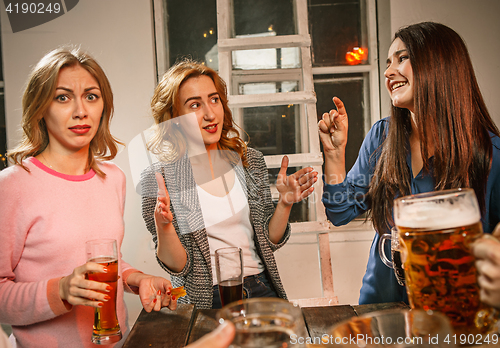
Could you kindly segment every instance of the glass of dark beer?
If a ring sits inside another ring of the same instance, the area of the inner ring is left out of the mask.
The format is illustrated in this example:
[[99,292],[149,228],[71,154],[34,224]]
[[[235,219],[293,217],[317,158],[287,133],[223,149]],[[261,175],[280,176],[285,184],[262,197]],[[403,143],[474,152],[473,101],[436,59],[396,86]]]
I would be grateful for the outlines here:
[[450,320],[457,334],[483,334],[492,329],[496,321],[496,310],[480,302],[480,291],[477,281],[477,272],[474,258],[471,252],[471,244],[483,234],[480,211],[474,191],[470,189],[454,189],[420,194],[398,198],[394,203],[394,213],[395,223],[399,231],[403,265],[409,300],[411,308],[438,311],[444,313]]
[[243,298],[243,265],[242,252],[241,248],[235,247],[219,248],[215,252],[215,265],[220,297],[222,306],[224,306],[232,302],[240,300]]
[[87,273],[87,279],[99,282],[104,282],[113,289],[105,294],[111,297],[108,301],[103,302],[103,306],[94,310],[94,320],[92,338],[93,344],[109,344],[117,342],[122,338],[122,334],[117,317],[116,310],[116,300],[118,276],[118,261],[117,244],[116,240],[108,239],[92,240],[86,242],[87,262],[93,262],[98,263],[104,266],[109,270],[106,273],[94,272]]
[[[378,246],[379,250],[379,254],[382,261],[387,267],[394,269],[394,273],[399,285],[404,286],[405,284],[405,280],[404,271],[402,265],[400,247],[399,236],[397,228],[391,228],[391,234],[384,234],[380,237]],[[388,259],[386,255],[384,245],[386,240],[391,240],[391,260]]]

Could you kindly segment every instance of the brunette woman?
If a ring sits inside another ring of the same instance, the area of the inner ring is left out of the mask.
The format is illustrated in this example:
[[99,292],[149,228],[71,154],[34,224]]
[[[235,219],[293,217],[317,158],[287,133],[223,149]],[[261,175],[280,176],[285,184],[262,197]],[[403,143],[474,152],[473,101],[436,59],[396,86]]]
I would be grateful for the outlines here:
[[392,101],[392,115],[375,123],[362,144],[357,161],[347,175],[344,162],[348,123],[346,110],[340,99],[334,98],[337,109],[324,114],[318,126],[325,153],[325,182],[323,200],[329,220],[336,225],[343,225],[367,211],[377,232],[372,243],[366,272],[360,294],[359,304],[383,302],[407,301],[406,288],[398,284],[393,272],[381,262],[378,251],[379,234],[388,233],[393,225],[393,201],[395,197],[431,191],[462,187],[470,187],[475,190],[482,212],[482,222],[484,231],[489,234],[500,220],[500,142],[499,133],[489,114],[478,86],[468,51],[462,38],[453,30],[445,25],[425,21],[398,30],[389,50],[385,75],[387,89]]

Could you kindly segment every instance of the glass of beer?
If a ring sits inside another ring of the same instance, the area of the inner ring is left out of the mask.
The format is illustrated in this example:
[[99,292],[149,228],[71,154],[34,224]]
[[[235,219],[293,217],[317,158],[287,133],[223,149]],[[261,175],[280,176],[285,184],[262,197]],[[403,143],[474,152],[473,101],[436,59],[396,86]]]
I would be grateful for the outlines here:
[[108,301],[104,302],[102,307],[95,308],[92,341],[95,344],[108,344],[118,342],[122,337],[122,335],[116,313],[116,300],[118,276],[118,261],[117,244],[116,240],[108,239],[102,239],[100,240],[92,240],[86,242],[86,246],[87,262],[94,262],[105,266],[108,270],[106,273],[94,272],[87,273],[87,279],[99,282],[103,282],[110,286],[112,290],[106,293],[110,298]]
[[241,248],[235,247],[219,248],[215,252],[215,265],[220,297],[222,306],[224,306],[232,302],[240,300],[243,298],[243,265],[242,252]]
[[447,317],[441,313],[421,310],[404,310],[397,309],[393,310],[384,310],[372,312],[351,318],[334,325],[325,338],[324,343],[326,347],[359,348],[430,348],[455,348],[456,344],[453,338],[454,331]]
[[305,347],[305,338],[308,336],[301,309],[288,301],[278,298],[252,298],[238,301],[225,306],[217,312],[216,319],[222,324],[224,320],[230,320],[235,326],[236,330],[236,334],[231,346],[235,348],[264,348]]
[[[391,234],[384,234],[380,237],[378,246],[379,250],[379,254],[382,261],[387,267],[394,269],[394,273],[399,284],[399,285],[404,286],[405,284],[405,280],[404,271],[402,265],[400,248],[399,235],[397,228],[391,228]],[[388,259],[386,255],[384,245],[386,240],[391,240],[391,260]]]
[[479,334],[488,332],[495,324],[496,310],[480,302],[480,291],[477,281],[477,271],[474,264],[475,260],[471,252],[471,244],[483,234],[479,207],[474,191],[470,189],[452,189],[397,198],[394,203],[394,213],[395,223],[399,231],[403,265],[409,300],[411,308],[443,312],[450,320],[457,334]]

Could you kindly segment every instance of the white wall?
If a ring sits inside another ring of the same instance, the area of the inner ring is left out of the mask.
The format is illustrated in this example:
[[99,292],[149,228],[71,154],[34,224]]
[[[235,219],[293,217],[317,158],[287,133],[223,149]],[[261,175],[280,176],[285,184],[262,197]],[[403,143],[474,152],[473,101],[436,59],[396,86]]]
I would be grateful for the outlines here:
[[[21,97],[25,81],[32,66],[48,51],[62,44],[78,44],[92,53],[104,68],[111,82],[115,97],[115,116],[111,131],[126,144],[141,131],[149,127],[149,103],[155,83],[154,53],[151,8],[151,0],[81,0],[73,10],[63,16],[43,25],[21,32],[12,34],[2,1],[1,8],[3,56],[6,95],[7,137],[11,148],[19,139],[18,129],[21,117]],[[496,17],[500,12],[500,0],[390,0],[390,10],[391,36],[399,26],[425,20],[439,21],[457,30],[465,39],[469,47],[480,85],[490,111],[496,122],[500,126],[499,103],[497,81],[500,81],[500,43],[498,39],[500,25]],[[315,235],[295,235],[290,241],[276,256],[285,287],[291,299],[322,296],[319,278],[317,241]],[[372,233],[353,232],[356,238],[344,237],[335,232],[330,235],[335,292],[341,303],[357,303],[361,281],[364,272]],[[156,262],[149,234],[146,230],[140,214],[140,197],[134,192],[126,151],[119,154],[115,161],[126,173],[128,180],[125,218],[126,234],[122,250],[125,260],[141,270],[154,274],[165,275]],[[132,323],[140,311],[139,300],[130,294],[126,299]],[[387,52],[381,52],[381,57],[384,62]],[[388,6],[383,8],[387,19]]]

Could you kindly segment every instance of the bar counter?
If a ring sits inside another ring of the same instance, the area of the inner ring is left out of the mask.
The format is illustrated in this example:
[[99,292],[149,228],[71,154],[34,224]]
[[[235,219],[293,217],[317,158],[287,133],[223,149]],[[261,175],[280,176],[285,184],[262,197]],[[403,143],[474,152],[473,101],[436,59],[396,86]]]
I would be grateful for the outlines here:
[[[148,313],[143,309],[135,323],[123,347],[127,348],[156,347],[175,348],[184,346],[195,341],[216,328],[218,324],[215,318],[217,309],[197,309],[191,304],[179,304],[177,310],[172,311],[165,307],[161,311]],[[352,317],[375,311],[390,309],[405,309],[409,308],[404,302],[399,303],[390,303],[363,305],[338,305],[323,307],[303,307],[302,311],[309,336],[312,338],[324,336],[334,324]]]

